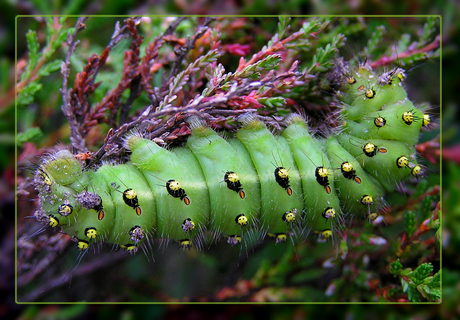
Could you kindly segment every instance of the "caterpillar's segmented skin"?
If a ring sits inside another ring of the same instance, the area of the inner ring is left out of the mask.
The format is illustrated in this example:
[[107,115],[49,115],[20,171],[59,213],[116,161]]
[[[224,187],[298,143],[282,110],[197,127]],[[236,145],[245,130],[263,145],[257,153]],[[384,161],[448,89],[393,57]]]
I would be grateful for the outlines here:
[[136,134],[126,137],[125,147],[131,151],[130,162],[116,165],[104,164],[95,171],[84,171],[78,159],[68,151],[62,150],[44,160],[34,175],[41,206],[35,216],[54,228],[60,228],[78,241],[78,248],[85,250],[96,242],[112,243],[133,252],[146,241],[158,238],[173,240],[183,247],[201,247],[206,239],[226,238],[229,244],[238,245],[247,237],[263,238],[269,236],[282,243],[289,237],[317,236],[320,240],[335,237],[337,228],[347,214],[375,220],[377,210],[382,206],[384,193],[393,191],[406,177],[422,175],[421,166],[416,163],[415,146],[422,126],[429,126],[431,117],[416,108],[408,98],[402,83],[406,77],[403,69],[397,68],[378,76],[367,65],[361,65],[355,71],[343,70],[343,85],[340,92],[344,104],[339,118],[342,122],[342,133],[321,140],[311,136],[307,124],[299,115],[293,114],[285,119],[286,128],[278,135],[274,136],[260,120],[250,113],[239,117],[242,127],[234,138],[224,139],[195,116],[188,120],[192,133],[185,146],[168,150]]

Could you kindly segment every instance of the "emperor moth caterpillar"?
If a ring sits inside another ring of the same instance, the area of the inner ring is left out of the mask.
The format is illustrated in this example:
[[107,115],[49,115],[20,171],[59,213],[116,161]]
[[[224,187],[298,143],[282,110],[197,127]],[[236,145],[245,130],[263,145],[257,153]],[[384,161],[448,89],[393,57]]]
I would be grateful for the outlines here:
[[68,151],[62,150],[44,160],[34,175],[41,207],[36,213],[36,217],[51,227],[60,229],[74,238],[82,251],[97,242],[112,243],[134,253],[143,244],[157,238],[175,241],[182,247],[202,247],[209,235],[212,240],[224,236],[229,244],[237,245],[247,238],[261,239],[268,236],[281,243],[291,236],[302,238],[311,234],[323,240],[336,237],[344,217],[352,215],[375,219],[377,210],[383,205],[383,194],[393,191],[407,177],[420,177],[422,169],[416,160],[415,147],[421,128],[430,124],[430,116],[416,108],[409,99],[402,84],[406,77],[404,70],[398,67],[379,76],[363,63],[352,73],[342,69],[345,83],[340,92],[344,105],[338,118],[342,121],[342,132],[322,139],[313,138],[304,119],[295,113],[285,119],[286,128],[278,135],[273,135],[266,126],[252,114],[243,115],[238,119],[243,125],[234,138],[225,139],[207,126],[203,120],[193,117],[189,120],[191,135],[184,146],[168,150],[136,133],[125,137],[125,146],[131,153],[129,162],[122,164],[104,164],[95,171],[83,169],[81,163]]

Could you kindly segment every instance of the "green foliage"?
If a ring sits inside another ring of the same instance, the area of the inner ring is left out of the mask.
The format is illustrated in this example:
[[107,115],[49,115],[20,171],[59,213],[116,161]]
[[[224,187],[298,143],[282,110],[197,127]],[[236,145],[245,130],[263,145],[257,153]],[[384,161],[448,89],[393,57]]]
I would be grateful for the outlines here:
[[416,222],[415,213],[411,211],[407,211],[404,216],[405,224],[405,231],[410,239],[416,230]]
[[[287,16],[281,16],[279,17],[278,28],[278,34],[277,32],[278,38],[282,39],[287,31],[289,27],[289,24],[291,20],[291,18]],[[268,42],[269,46],[271,45],[270,41],[269,43]],[[272,39],[271,41],[273,41]]]
[[17,101],[18,105],[27,105],[33,102],[35,94],[41,89],[42,89],[42,84],[37,82],[32,82],[28,84],[21,90],[21,91],[17,98]]
[[409,301],[416,302],[420,302],[424,300],[433,301],[439,301],[441,297],[440,281],[441,277],[441,271],[439,271],[435,274],[431,276],[430,275],[433,271],[433,267],[431,263],[423,263],[414,270],[410,268],[402,269],[402,265],[398,260],[390,263],[390,272],[396,277],[400,277],[403,292],[407,292]]
[[50,73],[57,71],[60,69],[62,62],[62,60],[56,60],[46,64],[39,70],[38,75],[42,77],[44,77],[50,75]]
[[420,206],[419,213],[420,221],[423,221],[431,217],[431,206],[433,201],[431,196],[426,196],[422,201],[421,208]]
[[372,35],[367,44],[366,51],[366,55],[371,56],[373,56],[377,54],[376,50],[380,49],[379,43],[380,43],[383,38],[383,36],[386,32],[385,26],[381,25],[381,26],[376,27],[375,31],[372,34]]
[[432,39],[434,34],[435,34],[437,26],[437,18],[433,17],[429,17],[423,27],[423,31],[421,35],[417,44],[417,48],[420,48],[429,43]]
[[319,31],[323,26],[318,20],[311,20],[313,21],[309,21],[302,24],[302,29],[305,34],[309,34],[314,33]]
[[206,68],[210,64],[215,61],[216,61],[220,54],[217,50],[212,50],[192,63],[183,71],[178,74],[178,75],[173,77],[172,82],[169,87],[169,94],[164,98],[163,102],[159,105],[159,110],[163,109],[166,106],[170,105],[176,97],[176,93],[183,89],[189,79],[190,75],[198,71],[198,70]]
[[400,263],[399,259],[390,264],[390,273],[391,273],[396,277],[399,273],[402,268],[402,264]]
[[21,144],[25,142],[31,141],[33,140],[41,137],[43,133],[42,133],[41,129],[37,127],[32,127],[34,128],[29,128],[24,132],[19,133],[17,136],[17,140],[19,144]]
[[29,30],[29,31],[26,35],[27,42],[27,46],[29,51],[29,63],[25,72],[22,77],[23,80],[29,77],[32,71],[36,66],[38,62],[39,58],[39,46],[36,32],[31,30]]
[[265,58],[252,65],[248,65],[247,67],[240,71],[235,73],[234,76],[235,77],[247,78],[258,79],[260,78],[260,72],[279,68],[279,64],[281,60],[281,56],[277,55],[270,55]]
[[42,89],[41,79],[50,75],[50,74],[59,70],[63,60],[57,59],[49,61],[58,48],[60,47],[68,32],[72,32],[71,29],[64,27],[65,19],[52,18],[50,16],[46,21],[46,42],[41,52],[36,30],[29,30],[26,35],[26,39],[29,57],[27,66],[24,72],[20,75],[19,92],[17,99],[18,106],[24,106],[32,103],[37,92]]
[[286,103],[286,99],[282,97],[273,97],[269,98],[259,98],[258,101],[259,102],[265,106],[270,108],[283,107]]
[[327,44],[324,48],[321,47],[317,49],[316,53],[313,57],[313,61],[309,70],[310,73],[323,72],[327,71],[334,65],[333,58],[338,52],[338,48],[342,47],[345,43],[345,35],[339,34],[332,39],[331,43]]

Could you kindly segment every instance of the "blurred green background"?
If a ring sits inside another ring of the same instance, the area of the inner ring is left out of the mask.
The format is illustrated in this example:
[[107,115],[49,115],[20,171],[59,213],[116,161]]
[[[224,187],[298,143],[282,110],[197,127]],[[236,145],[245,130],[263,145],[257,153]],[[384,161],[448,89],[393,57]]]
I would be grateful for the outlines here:
[[[353,5],[328,0],[322,4],[299,1],[277,2],[266,5],[255,1],[242,7],[233,2],[226,2],[226,13],[244,14],[279,13],[302,14],[316,13],[357,14],[365,13],[418,14],[442,14],[443,18],[443,120],[443,141],[445,156],[443,164],[443,209],[445,220],[443,244],[443,304],[425,307],[411,306],[395,310],[387,306],[375,306],[365,309],[365,316],[430,319],[439,316],[456,318],[459,314],[456,302],[458,298],[459,260],[455,253],[460,241],[458,198],[460,189],[458,183],[460,177],[458,144],[459,140],[458,119],[455,91],[459,84],[458,75],[459,65],[455,58],[458,50],[458,9],[453,1],[404,3],[400,2],[370,3],[363,1]],[[118,308],[89,306],[51,307],[20,306],[14,305],[12,294],[14,287],[13,259],[4,257],[2,265],[4,269],[1,289],[6,299],[2,304],[0,314],[22,318],[75,318],[92,316],[105,317],[133,318],[140,315],[160,316],[172,318],[204,317],[217,317],[218,313],[211,310],[203,311],[186,306],[145,306],[134,309],[127,306]],[[14,185],[14,135],[13,131],[14,105],[11,97],[14,56],[14,34],[4,31],[1,39],[3,54],[1,64],[1,102],[2,122],[1,131],[4,144],[2,170],[2,225],[3,231],[2,250],[10,256],[14,251],[14,228],[12,216],[4,213],[12,212],[14,197],[11,190]],[[144,3],[122,2],[102,2],[89,4],[85,1],[55,1],[50,5],[43,6],[44,2],[32,1],[13,5],[3,4],[5,9],[2,30],[8,30],[6,24],[13,22],[11,18],[14,14],[63,13],[111,14],[134,13],[218,13],[223,7],[205,1],[193,4],[179,1],[151,5]],[[339,312],[331,306],[307,306],[299,307],[287,306],[275,309],[266,308],[263,312],[258,306],[246,306],[241,309],[237,306],[227,306],[224,312],[229,315],[247,317],[252,312],[271,318],[289,318],[315,316],[341,315],[348,318],[357,318],[363,316],[364,308],[354,304]],[[183,252],[169,248],[155,263],[145,261],[145,257],[139,255],[129,261],[123,272],[131,271],[130,278],[136,274],[143,275],[144,270],[160,268],[164,264],[171,274],[163,279],[174,278],[174,267],[186,263]],[[59,105],[59,80],[50,79],[49,92],[56,92],[48,96],[50,105]],[[257,265],[259,257],[267,254],[264,250],[275,258],[278,252],[262,247],[258,252],[249,254],[249,260]],[[115,278],[114,287],[118,287],[117,281],[124,282],[135,281],[117,273],[115,266],[107,276]],[[85,283],[76,279],[66,291],[86,291]],[[227,259],[231,256],[221,248],[208,254],[217,259]],[[189,265],[190,269],[197,268],[212,272],[214,263],[210,261],[202,265]],[[107,36],[98,32],[95,43],[99,37],[101,49],[106,43]],[[90,281],[98,281],[99,276],[105,276],[106,270],[99,270]],[[18,59],[23,56],[25,48],[18,43]],[[17,35],[24,34],[29,26],[20,25]],[[127,259],[111,256],[115,265]],[[60,261],[63,271],[70,268],[69,262]],[[183,281],[192,280],[199,282],[195,285],[200,286],[202,282],[190,275]],[[111,287],[104,287],[100,289],[111,293]],[[311,253],[293,252],[293,256]],[[324,292],[312,292],[320,298]],[[148,292],[151,284],[146,284],[144,289]],[[224,270],[231,277],[233,270]],[[174,291],[182,288],[171,287],[174,297]],[[279,245],[275,250],[284,251]],[[233,281],[222,279],[222,283]],[[185,255],[197,254],[190,252]],[[110,29],[105,32],[110,35]]]

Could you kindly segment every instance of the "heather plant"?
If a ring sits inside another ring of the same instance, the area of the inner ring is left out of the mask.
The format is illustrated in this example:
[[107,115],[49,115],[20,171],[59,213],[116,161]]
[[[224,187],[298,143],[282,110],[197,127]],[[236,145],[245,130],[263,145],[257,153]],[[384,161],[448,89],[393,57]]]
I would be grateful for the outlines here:
[[[18,301],[173,301],[373,301],[439,301],[440,255],[439,139],[436,120],[439,116],[436,81],[439,77],[436,62],[440,54],[439,19],[435,17],[405,19],[282,17],[277,18],[195,17],[158,17],[115,19],[103,18],[45,18],[41,19],[19,18],[32,27],[24,38],[28,57],[18,62],[18,137],[21,173],[18,179]],[[349,76],[345,66],[365,65],[393,76],[390,70],[404,69],[410,99],[415,101],[428,100],[424,107],[431,120],[416,147],[426,172],[398,186],[399,192],[385,197],[386,201],[368,220],[349,214],[340,228],[340,237],[319,244],[313,239],[292,243],[257,242],[236,249],[219,243],[208,248],[178,250],[174,245],[145,247],[133,257],[124,250],[113,252],[101,244],[88,251],[77,251],[70,236],[53,233],[52,227],[40,228],[36,221],[25,219],[36,211],[36,203],[23,201],[36,198],[33,177],[24,170],[27,158],[38,164],[38,157],[45,152],[51,152],[57,141],[69,146],[88,171],[110,162],[127,163],[131,150],[126,149],[126,136],[135,131],[158,145],[172,149],[185,143],[192,132],[186,120],[197,115],[224,137],[238,131],[240,116],[250,112],[273,131],[283,130],[283,118],[294,111],[304,117],[319,136],[333,132],[341,136],[341,92],[336,83]],[[417,73],[431,85],[410,87],[410,79]]]

